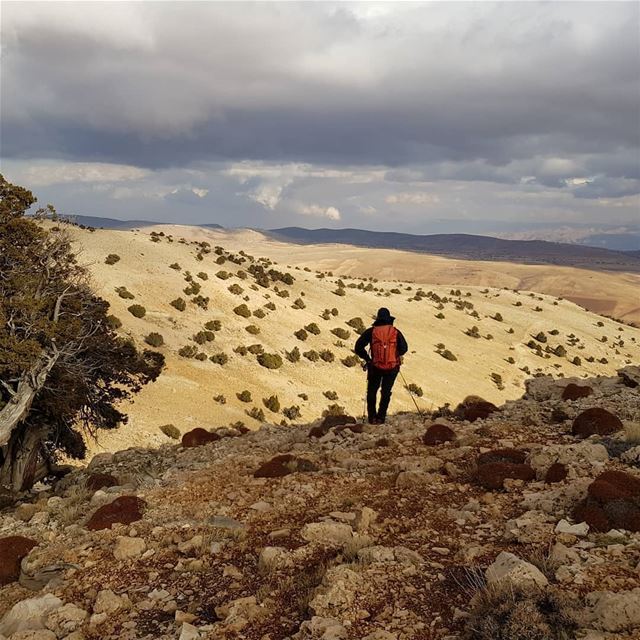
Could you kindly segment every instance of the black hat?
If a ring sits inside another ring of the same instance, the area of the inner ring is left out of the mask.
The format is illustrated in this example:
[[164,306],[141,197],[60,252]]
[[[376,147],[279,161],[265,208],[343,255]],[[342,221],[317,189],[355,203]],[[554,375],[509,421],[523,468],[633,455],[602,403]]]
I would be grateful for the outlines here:
[[395,319],[390,313],[389,309],[383,307],[378,310],[376,318],[376,322],[393,322]]

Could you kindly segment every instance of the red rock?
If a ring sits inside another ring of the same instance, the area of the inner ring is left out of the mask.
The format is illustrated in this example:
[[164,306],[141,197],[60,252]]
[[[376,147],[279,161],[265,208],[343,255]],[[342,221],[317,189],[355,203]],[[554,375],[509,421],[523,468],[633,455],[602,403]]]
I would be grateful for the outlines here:
[[206,430],[202,428],[196,428],[184,434],[182,438],[182,446],[186,448],[200,446],[219,440],[220,436],[217,434]]
[[547,471],[544,478],[545,483],[555,483],[563,481],[568,476],[568,471],[565,465],[561,463],[556,462],[551,465]]
[[594,434],[601,435],[608,435],[620,430],[624,427],[619,418],[610,412],[602,408],[595,407],[586,410],[579,414],[573,421],[572,430],[573,435],[583,437],[587,437]]
[[477,396],[468,396],[458,406],[454,411],[454,413],[458,418],[472,422],[485,419],[492,413],[499,409],[494,404],[483,399]]
[[610,470],[600,474],[588,487],[588,496],[574,509],[573,516],[577,521],[585,521],[594,531],[605,532],[613,528],[624,529],[635,532],[640,531],[640,478],[622,471]]
[[297,457],[291,454],[282,454],[276,456],[262,465],[259,469],[254,472],[254,477],[260,477],[269,478],[282,477],[297,472],[309,472],[318,471],[318,467],[313,463],[306,459]]
[[113,475],[104,473],[93,473],[88,478],[85,484],[87,489],[94,492],[100,489],[119,485],[118,481]]
[[20,566],[22,559],[28,555],[32,548],[38,545],[37,541],[21,536],[10,536],[8,537],[0,538],[0,586],[8,584],[18,580],[20,573]]
[[477,463],[478,466],[490,463],[499,462],[519,464],[523,464],[526,459],[527,453],[524,451],[512,448],[505,448],[501,449],[497,449],[483,453],[478,456]]
[[322,427],[329,429],[339,425],[351,424],[355,424],[358,422],[354,417],[346,415],[326,415],[321,424]]
[[588,494],[599,501],[604,502],[623,499],[636,498],[640,498],[640,479],[622,471],[610,470],[602,473],[588,486]]
[[484,487],[491,490],[502,489],[504,480],[508,478],[529,481],[535,479],[535,472],[529,465],[503,462],[492,462],[478,466],[477,478],[479,483]]
[[423,443],[428,446],[433,446],[450,441],[455,441],[456,437],[455,433],[449,426],[436,423],[429,426],[423,437]]
[[574,383],[569,383],[564,389],[562,395],[562,400],[575,400],[581,398],[587,397],[593,395],[594,392],[591,386],[581,386]]
[[356,434],[362,434],[364,430],[364,425],[360,423],[354,424],[347,424],[339,425],[334,428],[334,433],[339,433],[346,430],[350,431]]
[[120,496],[110,503],[103,506],[96,510],[87,523],[86,527],[90,530],[110,529],[115,523],[128,524],[140,520],[143,516],[143,512],[146,506],[146,502],[142,499],[136,496]]
[[321,438],[329,432],[330,427],[324,427],[321,423],[311,428],[308,434],[309,437],[317,438]]
[[573,517],[576,522],[586,522],[592,531],[601,532],[605,532],[611,529],[608,517],[603,508],[596,503],[584,499],[573,511]]

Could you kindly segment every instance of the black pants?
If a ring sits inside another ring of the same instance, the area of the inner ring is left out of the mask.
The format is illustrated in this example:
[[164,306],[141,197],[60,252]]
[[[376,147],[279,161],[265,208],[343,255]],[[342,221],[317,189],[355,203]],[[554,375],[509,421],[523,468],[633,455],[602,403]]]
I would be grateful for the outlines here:
[[[367,404],[368,418],[370,423],[373,419],[385,420],[392,393],[392,389],[399,371],[399,369],[394,369],[390,371],[383,371],[370,365],[368,370],[367,385]],[[379,408],[376,411],[376,400],[377,392],[381,387],[381,395]]]

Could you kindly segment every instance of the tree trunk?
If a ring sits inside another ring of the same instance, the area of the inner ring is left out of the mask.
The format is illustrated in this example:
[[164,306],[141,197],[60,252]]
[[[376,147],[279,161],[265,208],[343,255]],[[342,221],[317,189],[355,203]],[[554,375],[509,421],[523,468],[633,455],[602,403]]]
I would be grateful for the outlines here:
[[4,447],[9,442],[13,432],[26,417],[36,395],[43,387],[50,372],[58,358],[58,353],[41,357],[31,370],[22,375],[15,393],[0,411],[0,447]]
[[0,485],[14,492],[18,492],[30,489],[33,484],[47,475],[47,466],[42,464],[44,459],[42,455],[42,439],[46,431],[35,427],[25,427],[14,430],[6,447],[2,448],[3,460],[0,470]]

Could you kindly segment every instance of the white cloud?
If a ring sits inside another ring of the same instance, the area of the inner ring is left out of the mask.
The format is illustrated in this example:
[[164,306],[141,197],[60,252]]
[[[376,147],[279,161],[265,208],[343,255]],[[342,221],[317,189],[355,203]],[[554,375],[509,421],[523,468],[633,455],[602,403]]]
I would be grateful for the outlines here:
[[83,162],[67,163],[44,161],[15,167],[12,174],[16,180],[34,187],[68,183],[105,183],[130,181],[142,179],[150,174],[148,170],[134,166],[118,164]]
[[401,192],[397,193],[391,194],[384,199],[387,204],[400,204],[423,205],[432,205],[440,203],[440,197],[432,193],[422,192]]
[[332,206],[325,207],[320,205],[312,204],[307,205],[302,205],[297,208],[297,212],[303,215],[320,217],[324,217],[336,221],[341,219],[341,213],[336,207]]

